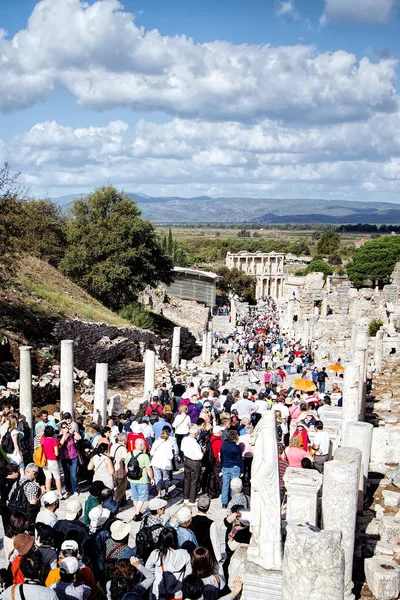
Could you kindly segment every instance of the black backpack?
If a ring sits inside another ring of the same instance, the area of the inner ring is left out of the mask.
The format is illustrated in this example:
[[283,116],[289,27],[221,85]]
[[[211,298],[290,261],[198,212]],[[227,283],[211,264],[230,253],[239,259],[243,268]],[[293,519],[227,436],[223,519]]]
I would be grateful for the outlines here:
[[4,435],[1,441],[1,446],[5,453],[9,454],[13,454],[15,449],[13,440],[10,432],[8,430]]
[[322,371],[318,373],[317,377],[317,381],[320,382],[324,382],[326,374],[324,374],[326,373]]
[[153,532],[159,529],[161,533],[161,530],[165,527],[161,524],[155,524],[151,526],[147,526],[147,517],[144,525],[138,532],[136,536],[136,552],[138,557],[142,558],[143,561],[146,562],[151,552],[157,548],[157,545],[154,541]]
[[127,466],[127,478],[132,481],[136,481],[140,479],[141,479],[143,470],[140,466],[138,460],[139,456],[143,454],[142,452],[139,452],[136,456],[132,454],[132,455]]
[[205,451],[203,455],[203,462],[204,464],[212,467],[216,462],[216,460],[213,451],[212,444],[209,440],[206,445]]
[[160,402],[164,407],[164,404],[169,402],[170,400],[170,396],[168,390],[164,389],[161,392]]
[[159,421],[159,412],[157,408],[152,408],[149,418],[150,423],[153,424]]
[[30,481],[29,479],[21,484],[17,482],[14,489],[11,493],[8,502],[8,506],[9,510],[13,513],[17,512],[21,512],[25,514],[28,512],[29,502],[26,496],[24,488]]

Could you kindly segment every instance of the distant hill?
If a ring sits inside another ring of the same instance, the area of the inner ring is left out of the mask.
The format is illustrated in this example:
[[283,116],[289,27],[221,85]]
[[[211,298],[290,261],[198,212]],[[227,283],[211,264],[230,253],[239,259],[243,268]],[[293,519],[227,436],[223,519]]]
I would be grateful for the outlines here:
[[[382,202],[378,203],[316,199],[270,199],[239,197],[226,197],[212,198],[205,196],[191,198],[175,197],[154,197],[141,194],[129,193],[130,197],[137,202],[142,211],[143,217],[157,223],[237,223],[254,222],[270,224],[295,223],[312,223],[355,224],[360,223],[383,224],[400,224],[400,205]],[[74,199],[85,196],[85,194],[73,194],[53,199],[66,211],[72,206]]]

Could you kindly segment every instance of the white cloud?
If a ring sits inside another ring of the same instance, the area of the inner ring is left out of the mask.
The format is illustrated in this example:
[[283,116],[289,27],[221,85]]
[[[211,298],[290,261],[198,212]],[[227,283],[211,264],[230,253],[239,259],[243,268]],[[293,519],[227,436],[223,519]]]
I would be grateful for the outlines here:
[[330,22],[339,21],[347,21],[355,23],[368,24],[383,24],[388,22],[398,0],[325,0],[325,7],[324,12],[321,18],[321,24],[325,25]]
[[289,16],[293,18],[297,18],[297,12],[295,8],[293,0],[278,0],[275,7],[276,13],[279,16]]
[[[237,120],[245,122],[264,118],[311,122],[333,122],[365,119],[380,111],[393,111],[395,107],[395,59],[383,59],[374,65],[368,58],[357,59],[353,54],[343,51],[320,53],[312,46],[301,45],[273,47],[269,45],[234,44],[227,42],[195,43],[185,36],[163,37],[157,30],[147,31],[135,25],[132,14],[124,11],[118,0],[99,0],[90,5],[78,0],[41,0],[35,7],[26,27],[9,40],[4,33],[0,39],[0,110],[9,111],[24,108],[46,98],[55,89],[68,89],[81,106],[102,110],[117,107],[128,107],[142,111],[160,111],[187,118],[199,118],[207,120]],[[287,0],[280,5],[288,12],[293,3]]]

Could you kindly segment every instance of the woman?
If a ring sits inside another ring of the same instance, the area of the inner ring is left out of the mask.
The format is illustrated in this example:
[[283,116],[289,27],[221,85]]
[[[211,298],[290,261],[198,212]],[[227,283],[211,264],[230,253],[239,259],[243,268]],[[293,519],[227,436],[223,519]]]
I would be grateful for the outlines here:
[[58,461],[60,452],[59,451],[59,444],[58,440],[54,438],[54,427],[47,425],[44,430],[43,436],[41,442],[47,462],[43,469],[46,481],[46,492],[50,492],[51,488],[52,478],[54,478],[57,491],[60,497],[62,496],[62,488],[60,471]]
[[8,528],[5,533],[4,542],[4,549],[5,557],[7,562],[11,562],[14,557],[14,538],[19,534],[23,533],[27,533],[29,525],[29,520],[25,514],[17,512],[11,514],[9,522]]
[[302,449],[302,442],[298,436],[292,436],[290,440],[290,444],[286,451],[286,458],[290,467],[302,468],[301,462],[303,458],[308,457],[309,459],[309,454]]
[[208,590],[215,593],[207,594],[215,597],[215,598],[219,596],[219,592],[225,587],[225,580],[223,576],[223,570],[219,568],[218,563],[214,569],[214,560],[209,550],[203,547],[198,547],[192,552],[191,559],[192,573],[197,576],[200,577],[204,584],[208,588],[212,588]]
[[3,527],[4,532],[7,531],[11,515],[12,514],[7,504],[8,499],[11,489],[18,478],[20,474],[18,465],[12,464],[10,463],[5,465],[5,467],[1,474],[0,479],[0,511]]
[[98,481],[103,481],[104,486],[112,490],[114,489],[114,466],[112,461],[108,455],[108,445],[105,443],[99,443],[94,454],[90,460],[87,467],[88,470],[94,470],[93,482]]
[[72,422],[63,421],[61,425],[61,435],[59,435],[60,457],[64,475],[64,481],[66,490],[66,494],[78,494],[78,463],[79,465],[77,444],[82,440],[82,436],[73,426]]
[[175,528],[164,528],[160,533],[158,541],[158,549],[152,551],[145,565],[155,576],[152,592],[154,598],[173,598],[177,599],[182,598],[182,582],[184,578],[192,572],[190,557],[189,553],[184,549],[178,549],[178,537]]
[[[10,463],[15,464],[19,466],[21,478],[24,476],[24,464],[23,460],[21,443],[23,435],[23,433],[18,430],[18,420],[15,416],[11,416],[8,420],[8,428],[6,433],[3,438],[10,436],[12,441],[12,447],[10,443],[11,452],[7,454]],[[3,446],[3,439],[2,444]]]
[[297,436],[301,441],[301,447],[304,451],[308,452],[309,440],[308,433],[306,429],[306,428],[302,422],[301,422],[297,424],[297,428],[293,434],[293,436]]
[[108,446],[108,450],[107,454],[109,454],[111,443],[111,428],[107,426],[101,429],[101,436],[99,439],[98,444],[103,443],[107,445]]
[[202,407],[201,403],[198,403],[198,398],[197,394],[194,394],[191,398],[188,407],[188,415],[190,418],[192,424],[196,424],[196,422],[199,417]]
[[172,425],[174,419],[174,415],[172,409],[172,407],[170,403],[166,403],[163,408],[163,412],[165,416],[165,420],[170,424]]
[[140,596],[145,595],[154,582],[154,576],[152,572],[144,567],[136,556],[133,556],[129,559],[120,559],[115,563],[113,575],[106,585],[107,600],[114,600],[114,597],[111,592],[111,586],[113,581],[125,579],[129,581],[128,592],[134,592]]
[[237,431],[233,430],[229,430],[225,441],[222,445],[220,454],[221,458],[222,476],[222,491],[221,500],[223,509],[227,507],[229,500],[230,483],[232,479],[240,477],[243,470],[242,455],[240,446],[238,445],[239,437]]
[[178,414],[173,421],[172,426],[175,432],[175,437],[177,441],[179,452],[181,452],[181,446],[182,440],[189,432],[189,428],[191,424],[190,417],[187,415],[188,409],[186,405],[181,405],[178,410]]
[[156,440],[153,445],[150,452],[151,460],[151,465],[153,469],[157,492],[158,497],[161,497],[164,489],[165,491],[165,497],[168,497],[169,479],[169,471],[172,471],[173,466],[172,461],[174,455],[172,446],[169,439],[169,432],[163,429],[158,440]]

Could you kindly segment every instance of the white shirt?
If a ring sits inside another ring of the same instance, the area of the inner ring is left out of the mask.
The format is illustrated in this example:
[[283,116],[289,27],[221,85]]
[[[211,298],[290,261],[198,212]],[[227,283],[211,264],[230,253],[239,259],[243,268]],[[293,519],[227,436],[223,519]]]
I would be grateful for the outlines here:
[[39,512],[36,518],[36,523],[41,523],[51,526],[49,527],[53,527],[58,520],[57,516],[46,508],[42,508]]
[[193,460],[201,460],[203,456],[200,446],[196,440],[196,439],[189,435],[189,436],[183,438],[181,446],[181,450],[184,455],[184,457]]
[[172,424],[172,426],[175,430],[175,434],[180,435],[184,435],[188,434],[191,423],[190,417],[185,413],[179,413],[175,418]]
[[281,403],[277,403],[273,405],[272,410],[275,411],[280,411],[283,420],[287,420],[287,419],[289,416],[289,410],[287,406]]
[[257,411],[255,411],[259,414],[263,414],[271,408],[269,403],[267,401],[263,400],[256,400],[254,403],[257,408]]
[[329,434],[327,431],[321,430],[323,431],[317,431],[316,435],[315,436],[313,444],[317,446],[318,444],[319,448],[316,453],[318,455],[325,455],[329,454],[330,441]]
[[238,412],[238,417],[239,419],[248,418],[250,419],[251,412],[256,408],[254,402],[246,399],[242,399],[232,405],[231,410],[237,410]]

